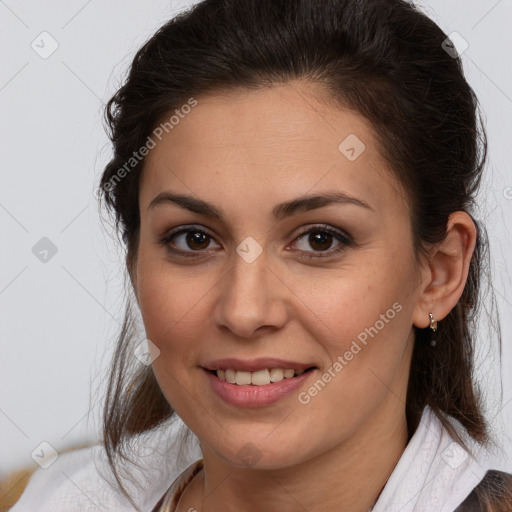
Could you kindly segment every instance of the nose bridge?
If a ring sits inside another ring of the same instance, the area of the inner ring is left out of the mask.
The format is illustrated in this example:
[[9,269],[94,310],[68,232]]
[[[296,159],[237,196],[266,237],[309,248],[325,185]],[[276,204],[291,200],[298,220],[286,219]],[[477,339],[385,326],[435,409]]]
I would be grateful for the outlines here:
[[238,255],[233,258],[233,268],[231,273],[231,282],[228,290],[233,297],[245,299],[249,302],[249,298],[254,304],[254,301],[260,301],[265,295],[266,272],[268,272],[267,263],[264,257],[260,256],[257,260],[250,263],[245,261]]
[[278,296],[278,281],[270,268],[269,255],[259,246],[259,250],[254,241],[246,240],[239,245],[232,259],[232,267],[225,277],[221,286],[221,291],[215,309],[214,317],[217,324],[226,326],[236,335],[249,338],[255,330],[263,326],[279,327],[285,320],[283,299]]

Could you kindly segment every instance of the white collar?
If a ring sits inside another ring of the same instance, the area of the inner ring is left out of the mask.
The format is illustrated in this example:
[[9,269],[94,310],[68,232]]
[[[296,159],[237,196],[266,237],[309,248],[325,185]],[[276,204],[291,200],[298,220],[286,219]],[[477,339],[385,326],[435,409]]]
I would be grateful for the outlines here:
[[[453,512],[465,499],[483,478],[490,467],[490,455],[477,443],[464,433],[463,427],[455,420],[451,420],[472,452],[474,457],[455,441],[428,405],[424,410],[418,426],[393,471],[371,512]],[[152,474],[149,481],[153,482],[154,492],[149,496],[143,493],[136,493],[140,499],[136,500],[144,510],[151,509],[156,497],[164,494],[171,480],[173,490],[177,487],[193,464],[202,458],[199,441],[195,435],[189,431],[190,439],[183,447],[182,457],[176,457],[176,447],[182,440],[181,434],[188,429],[178,416],[171,418],[171,429],[159,429],[159,434],[149,433],[138,438],[146,456],[139,452],[140,461],[145,468],[143,482],[148,481],[147,466],[142,460],[147,457]],[[157,437],[159,442],[153,444]],[[169,443],[173,446],[169,451]],[[155,453],[154,446],[158,447]]]
[[472,452],[474,457],[452,438],[432,409],[427,406],[424,410],[419,424],[417,428],[385,486],[372,512],[433,512],[453,512],[465,499],[483,478],[489,468],[490,454],[467,435],[457,421],[450,419]]

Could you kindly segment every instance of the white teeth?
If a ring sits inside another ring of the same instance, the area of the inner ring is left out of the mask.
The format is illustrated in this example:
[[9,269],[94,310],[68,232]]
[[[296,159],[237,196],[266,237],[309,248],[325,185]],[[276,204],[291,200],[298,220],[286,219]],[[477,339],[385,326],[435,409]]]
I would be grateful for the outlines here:
[[283,380],[284,378],[284,370],[280,369],[271,369],[270,372],[270,378],[271,382],[278,382]]
[[236,384],[239,385],[246,385],[251,384],[251,372],[240,371],[236,371]]
[[251,383],[258,386],[270,384],[270,373],[268,369],[264,369],[266,370],[261,370],[256,372],[252,372],[251,377]]
[[233,384],[244,386],[245,385],[251,385],[261,386],[276,382],[279,382],[287,378],[291,378],[303,374],[305,370],[284,369],[274,368],[272,369],[266,369],[254,372],[242,371],[238,371],[231,369],[222,370],[222,369],[217,370],[217,375],[220,380]]

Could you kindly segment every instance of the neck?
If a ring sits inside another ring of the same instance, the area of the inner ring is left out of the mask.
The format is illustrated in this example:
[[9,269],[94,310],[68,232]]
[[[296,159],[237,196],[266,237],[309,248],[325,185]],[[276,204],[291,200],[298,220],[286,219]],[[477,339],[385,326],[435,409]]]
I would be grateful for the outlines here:
[[[268,470],[241,468],[230,464],[203,446],[204,470],[199,473],[184,494],[177,510],[188,510],[192,507],[205,512],[223,510],[227,512],[243,510],[247,512],[266,510],[322,512],[326,510],[335,510],[339,512],[365,512],[372,509],[408,442],[408,434],[405,414],[395,396],[389,396],[390,404],[380,409],[352,436],[333,449],[319,456],[292,467]],[[389,414],[389,405],[396,409],[393,414]]]

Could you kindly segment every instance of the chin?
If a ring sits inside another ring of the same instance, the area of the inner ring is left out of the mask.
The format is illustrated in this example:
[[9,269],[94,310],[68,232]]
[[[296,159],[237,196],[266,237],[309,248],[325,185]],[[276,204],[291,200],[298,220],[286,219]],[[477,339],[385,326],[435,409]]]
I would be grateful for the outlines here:
[[303,462],[306,456],[304,449],[303,442],[294,442],[288,435],[287,439],[274,437],[270,438],[266,432],[259,435],[253,435],[246,433],[238,439],[232,438],[228,441],[230,446],[214,446],[214,450],[218,456],[231,465],[237,467],[242,468],[264,470],[272,470],[290,467]]

